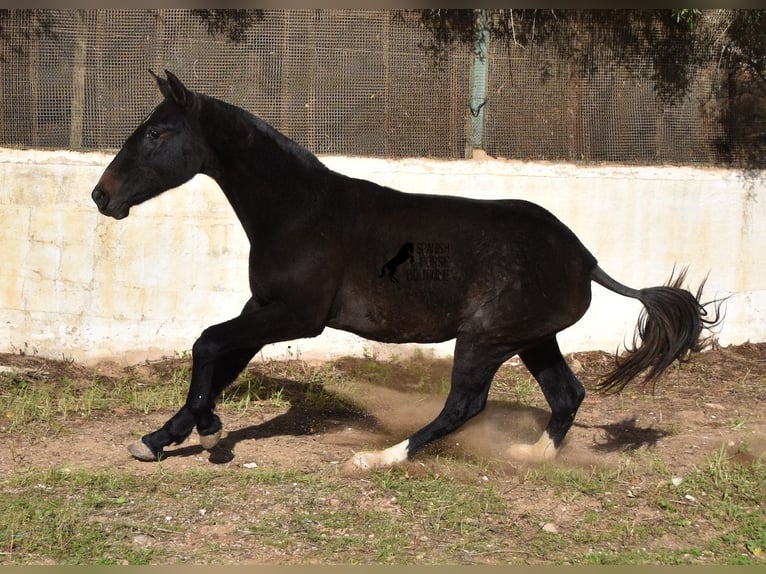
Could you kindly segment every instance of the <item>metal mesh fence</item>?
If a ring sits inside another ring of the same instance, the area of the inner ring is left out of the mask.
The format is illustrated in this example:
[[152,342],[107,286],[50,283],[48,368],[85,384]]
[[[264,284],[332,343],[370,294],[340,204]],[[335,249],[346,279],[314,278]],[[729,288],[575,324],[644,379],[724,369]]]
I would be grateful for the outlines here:
[[[316,153],[370,156],[464,158],[470,119],[470,77],[473,54],[470,46],[458,46],[440,63],[425,49],[429,36],[416,17],[393,11],[329,10],[263,10],[238,43],[210,33],[205,23],[190,10],[9,10],[4,17],[0,50],[0,146],[87,149],[116,149],[161,97],[146,70],[171,70],[191,88],[245,107]],[[515,47],[491,42],[487,60],[488,76],[482,146],[490,155],[518,159],[594,162],[716,164],[733,159],[721,156],[719,142],[731,138],[715,109],[715,61],[700,69],[689,95],[676,105],[663,104],[656,98],[651,81],[610,60],[609,51],[593,41],[590,57],[596,64],[585,70],[545,47]],[[652,65],[637,58],[632,71]]]

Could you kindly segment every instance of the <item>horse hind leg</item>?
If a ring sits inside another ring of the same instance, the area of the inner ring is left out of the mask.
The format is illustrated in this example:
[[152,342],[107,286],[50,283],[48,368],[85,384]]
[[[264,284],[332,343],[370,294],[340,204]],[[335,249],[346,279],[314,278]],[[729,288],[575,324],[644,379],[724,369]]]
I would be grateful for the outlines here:
[[514,460],[531,463],[550,461],[556,457],[563,441],[574,421],[577,411],[585,396],[585,390],[565,361],[554,337],[519,354],[522,360],[538,382],[551,409],[551,417],[545,430],[537,442],[533,444],[513,444],[507,451],[508,456]]
[[483,352],[469,342],[457,338],[451,381],[451,388],[442,411],[433,421],[400,443],[383,450],[356,453],[346,465],[351,468],[368,469],[391,466],[406,460],[432,443],[458,428],[483,410],[486,405],[488,392],[495,373],[505,359],[514,353],[504,354],[502,358],[497,358],[497,353]]

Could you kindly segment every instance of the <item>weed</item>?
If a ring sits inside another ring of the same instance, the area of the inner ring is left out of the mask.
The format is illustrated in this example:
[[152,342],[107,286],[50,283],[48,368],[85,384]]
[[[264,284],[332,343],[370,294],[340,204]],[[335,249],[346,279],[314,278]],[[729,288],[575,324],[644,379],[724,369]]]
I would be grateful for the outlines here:
[[602,495],[614,487],[616,478],[620,471],[616,471],[597,467],[589,469],[561,467],[552,464],[541,467],[541,472],[535,479],[556,487],[561,492],[567,492],[571,498],[581,493],[587,496],[595,496]]
[[743,430],[745,429],[747,424],[747,420],[742,418],[738,418],[734,420],[731,428],[734,430]]

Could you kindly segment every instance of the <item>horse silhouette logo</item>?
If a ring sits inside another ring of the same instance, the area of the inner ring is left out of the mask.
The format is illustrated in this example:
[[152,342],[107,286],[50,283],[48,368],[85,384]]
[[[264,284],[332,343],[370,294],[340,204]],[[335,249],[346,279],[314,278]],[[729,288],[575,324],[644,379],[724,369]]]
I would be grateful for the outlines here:
[[390,281],[395,283],[399,282],[395,275],[397,268],[408,260],[412,263],[414,263],[414,244],[411,242],[405,242],[394,257],[392,258],[382,266],[379,278],[383,278],[386,274],[387,270]]

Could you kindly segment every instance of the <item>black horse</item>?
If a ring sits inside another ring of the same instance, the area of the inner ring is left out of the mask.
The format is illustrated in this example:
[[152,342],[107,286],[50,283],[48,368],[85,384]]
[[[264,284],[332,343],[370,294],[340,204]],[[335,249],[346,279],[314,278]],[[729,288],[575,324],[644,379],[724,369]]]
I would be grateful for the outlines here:
[[[585,395],[584,388],[568,367],[557,345],[556,334],[581,318],[591,302],[591,281],[644,304],[633,345],[600,386],[616,391],[641,372],[651,381],[673,363],[708,343],[701,332],[718,322],[718,303],[710,320],[699,296],[681,288],[684,272],[664,286],[635,290],[610,278],[570,229],[539,205],[519,200],[484,200],[405,193],[331,171],[308,151],[246,111],[203,94],[190,91],[169,71],[165,80],[152,72],[164,99],[129,137],[93,189],[92,198],[101,213],[121,220],[132,207],[203,173],[216,180],[243,226],[250,243],[249,278],[252,295],[238,317],[205,329],[192,347],[193,362],[190,387],[184,406],[161,427],[128,448],[138,460],[158,460],[166,446],[183,442],[196,426],[203,447],[212,448],[220,439],[222,423],[214,411],[216,398],[238,375],[264,344],[319,335],[326,325],[378,341],[432,343],[456,338],[450,393],[438,417],[404,441],[383,451],[356,453],[350,462],[361,469],[389,465],[405,460],[483,410],[494,374],[504,362],[517,353],[541,386],[553,414],[538,443],[509,447],[510,457],[538,461],[554,458]],[[380,265],[402,246],[402,237],[419,246],[439,246],[441,272],[434,274],[427,269],[397,282],[379,280]]]

